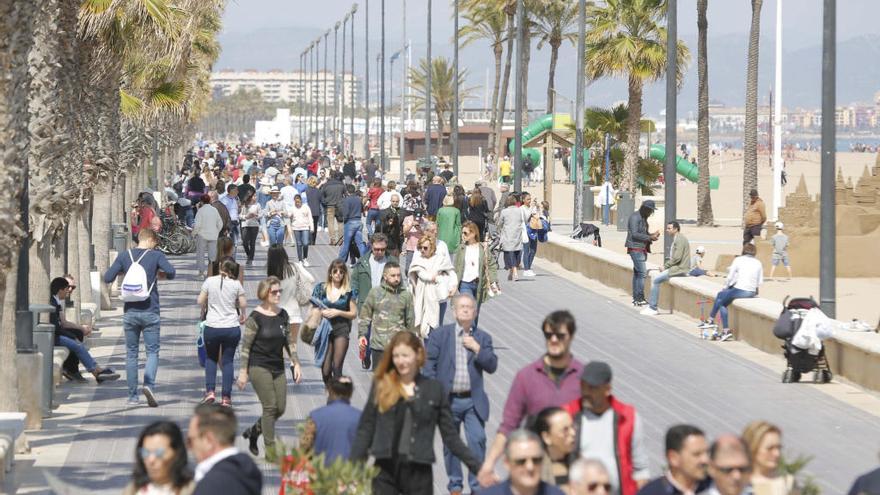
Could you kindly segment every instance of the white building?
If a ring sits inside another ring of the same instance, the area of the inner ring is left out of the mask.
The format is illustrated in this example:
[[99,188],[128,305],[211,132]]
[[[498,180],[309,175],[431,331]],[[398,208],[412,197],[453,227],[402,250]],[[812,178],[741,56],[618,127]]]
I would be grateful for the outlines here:
[[[236,71],[226,70],[212,73],[211,85],[214,92],[221,92],[225,97],[243,89],[248,91],[259,90],[266,102],[300,102],[334,105],[338,93],[334,86],[334,77],[332,72],[319,71],[317,75],[313,72],[286,72],[279,70],[261,71]],[[356,104],[360,104],[361,81],[350,73],[343,73],[338,76],[339,89],[345,105],[350,106],[353,93]]]

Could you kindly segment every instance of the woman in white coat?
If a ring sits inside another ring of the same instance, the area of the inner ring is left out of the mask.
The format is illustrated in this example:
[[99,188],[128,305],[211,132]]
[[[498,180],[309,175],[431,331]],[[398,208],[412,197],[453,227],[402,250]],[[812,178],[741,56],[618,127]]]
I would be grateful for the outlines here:
[[458,280],[450,257],[437,252],[437,239],[431,235],[425,235],[418,241],[416,253],[413,257],[408,273],[414,301],[414,323],[419,328],[422,338],[426,338],[431,330],[440,326],[447,306],[447,300],[456,292]]

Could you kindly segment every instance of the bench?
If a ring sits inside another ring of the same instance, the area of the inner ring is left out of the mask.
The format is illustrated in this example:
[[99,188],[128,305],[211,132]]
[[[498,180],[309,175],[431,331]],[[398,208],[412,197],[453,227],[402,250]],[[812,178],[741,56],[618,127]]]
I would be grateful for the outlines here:
[[0,415],[0,463],[2,463],[2,469],[0,469],[0,482],[5,481],[7,473],[11,472],[14,460],[16,441],[23,432],[25,424],[26,413],[20,412],[2,412]]

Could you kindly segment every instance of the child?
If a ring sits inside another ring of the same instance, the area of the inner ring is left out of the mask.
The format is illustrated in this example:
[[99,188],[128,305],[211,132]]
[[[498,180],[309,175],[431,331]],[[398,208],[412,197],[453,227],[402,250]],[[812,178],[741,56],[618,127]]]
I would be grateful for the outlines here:
[[711,277],[716,276],[703,267],[704,257],[707,249],[703,246],[698,246],[695,252],[696,254],[692,257],[691,264],[692,268],[688,274],[690,276],[694,277],[703,276],[707,276]]
[[771,259],[771,269],[768,279],[772,279],[776,266],[780,263],[782,263],[788,272],[788,280],[792,279],[792,271],[790,265],[787,249],[789,244],[789,237],[783,232],[784,226],[782,222],[777,222],[775,225],[777,232],[770,240],[773,247],[773,251]]

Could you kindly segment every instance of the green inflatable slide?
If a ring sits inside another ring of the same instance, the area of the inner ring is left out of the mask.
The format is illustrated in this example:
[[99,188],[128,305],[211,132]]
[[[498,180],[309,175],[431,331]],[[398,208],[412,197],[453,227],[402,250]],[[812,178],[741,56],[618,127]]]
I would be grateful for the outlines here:
[[[699,181],[699,166],[688,161],[682,157],[676,157],[676,170],[678,174],[695,183]],[[649,156],[654,159],[661,162],[665,162],[666,154],[665,146],[655,144],[650,147]],[[711,190],[717,190],[719,187],[719,177],[715,176],[711,176],[709,181]]]

